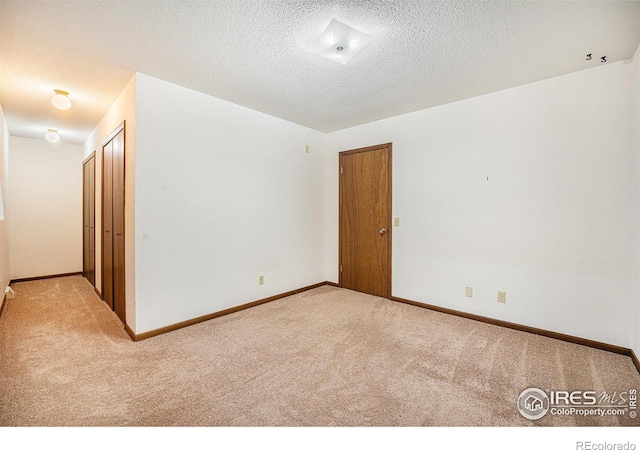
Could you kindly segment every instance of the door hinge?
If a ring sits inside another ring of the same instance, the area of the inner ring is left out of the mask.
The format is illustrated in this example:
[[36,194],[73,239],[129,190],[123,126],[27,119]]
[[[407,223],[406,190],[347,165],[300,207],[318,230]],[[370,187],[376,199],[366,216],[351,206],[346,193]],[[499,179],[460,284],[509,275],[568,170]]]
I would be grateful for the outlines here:
[[340,272],[342,272],[343,271],[342,266],[341,264],[340,266]]
[[340,167],[340,174],[343,174],[343,167]]

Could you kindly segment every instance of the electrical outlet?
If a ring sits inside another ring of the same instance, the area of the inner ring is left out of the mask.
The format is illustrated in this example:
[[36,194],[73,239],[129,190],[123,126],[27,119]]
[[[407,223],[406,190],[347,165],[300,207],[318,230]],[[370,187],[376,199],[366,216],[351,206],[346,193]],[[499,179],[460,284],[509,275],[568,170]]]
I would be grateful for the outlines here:
[[395,227],[399,227],[400,225],[400,219],[401,218],[398,217],[394,218],[394,225]]
[[260,275],[259,278],[259,285],[264,285],[264,275]]
[[473,296],[473,288],[468,286],[466,286],[465,289],[465,297],[472,298]]
[[497,301],[501,303],[506,303],[506,292],[502,291],[498,291],[497,297]]

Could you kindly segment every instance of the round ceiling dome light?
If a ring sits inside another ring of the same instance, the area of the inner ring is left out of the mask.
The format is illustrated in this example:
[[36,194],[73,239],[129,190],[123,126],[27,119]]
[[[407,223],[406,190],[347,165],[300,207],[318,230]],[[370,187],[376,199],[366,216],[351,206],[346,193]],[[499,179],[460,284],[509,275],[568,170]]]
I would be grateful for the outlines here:
[[71,106],[71,102],[68,97],[69,93],[65,91],[59,90],[54,90],[54,94],[51,100],[54,107],[60,110],[68,110]]
[[60,138],[58,134],[58,131],[54,129],[48,129],[48,131],[45,136],[46,140],[50,142],[57,142],[61,139]]

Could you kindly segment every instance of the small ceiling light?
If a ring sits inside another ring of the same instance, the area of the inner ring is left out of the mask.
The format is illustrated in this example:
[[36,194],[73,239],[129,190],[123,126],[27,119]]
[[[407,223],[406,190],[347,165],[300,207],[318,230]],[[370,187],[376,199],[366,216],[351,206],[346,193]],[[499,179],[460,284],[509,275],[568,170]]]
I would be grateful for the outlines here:
[[309,51],[329,59],[345,64],[368,44],[373,40],[373,36],[362,32],[351,27],[333,18],[328,26],[312,44],[309,49]]
[[51,100],[54,107],[60,110],[68,110],[71,106],[71,102],[68,97],[69,93],[65,91],[59,90],[54,90],[54,94]]
[[45,136],[46,140],[50,142],[57,142],[61,139],[60,138],[58,134],[58,131],[54,129],[48,129],[48,131]]

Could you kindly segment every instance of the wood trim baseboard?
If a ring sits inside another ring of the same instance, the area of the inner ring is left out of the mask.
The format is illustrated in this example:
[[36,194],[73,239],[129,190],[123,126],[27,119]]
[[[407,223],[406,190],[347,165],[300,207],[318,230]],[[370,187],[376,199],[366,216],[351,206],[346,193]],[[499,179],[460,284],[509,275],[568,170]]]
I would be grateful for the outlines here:
[[392,296],[391,300],[439,312],[503,327],[526,332],[594,348],[628,356],[631,356],[631,349],[614,345],[551,331],[528,326],[500,320],[437,306]]
[[325,281],[320,283],[300,288],[290,291],[244,304],[188,320],[146,332],[137,334],[130,328],[128,324],[125,324],[125,329],[135,343],[136,342],[163,334],[183,328],[203,322],[219,317],[247,309],[306,291],[327,285],[335,285],[335,283],[330,283]]
[[635,353],[633,349],[630,349],[630,356],[634,364],[638,371],[639,373],[640,371],[640,359],[639,359],[637,354]]
[[23,278],[12,280],[10,281],[10,285],[14,283],[32,281],[42,280],[46,279],[64,277],[71,276],[75,276],[79,275],[82,276],[82,272],[73,272],[71,273],[55,274],[51,275],[39,276],[35,277]]
[[130,327],[127,323],[124,324],[125,330],[134,342],[136,342],[144,339],[146,338],[141,338],[137,335],[135,333]]

